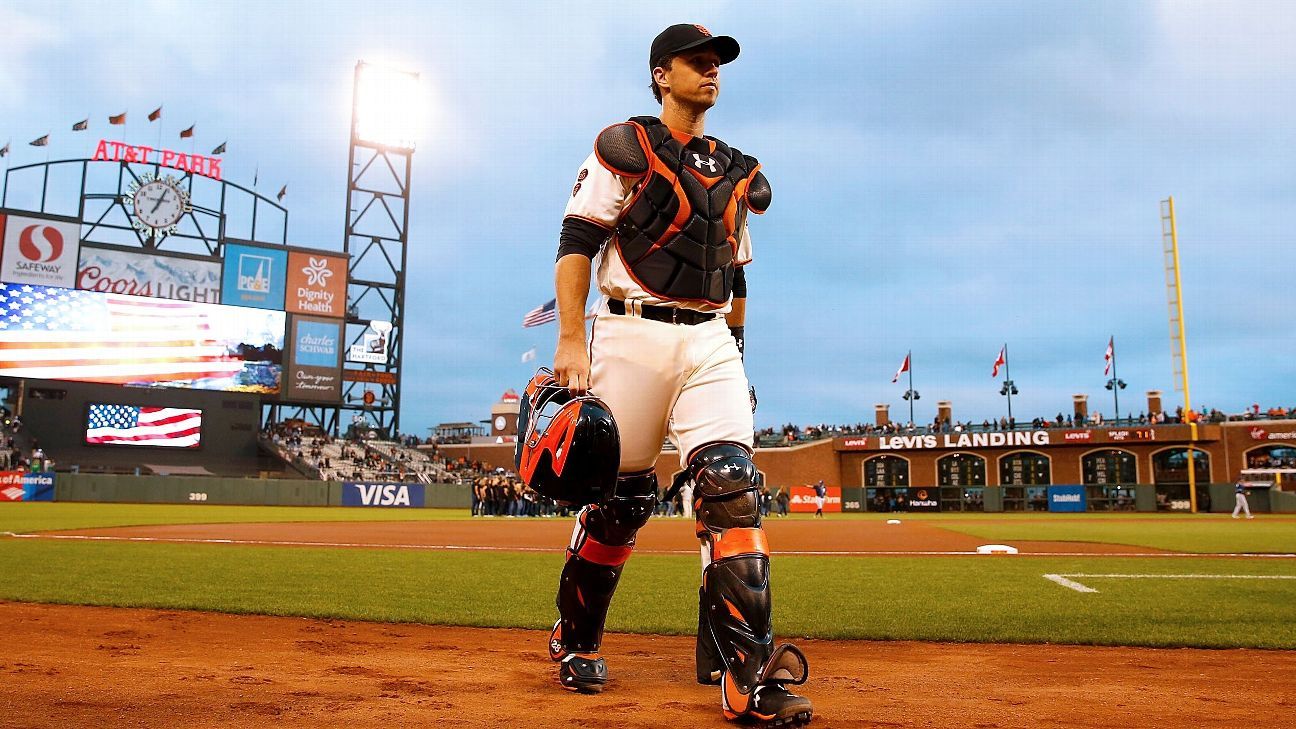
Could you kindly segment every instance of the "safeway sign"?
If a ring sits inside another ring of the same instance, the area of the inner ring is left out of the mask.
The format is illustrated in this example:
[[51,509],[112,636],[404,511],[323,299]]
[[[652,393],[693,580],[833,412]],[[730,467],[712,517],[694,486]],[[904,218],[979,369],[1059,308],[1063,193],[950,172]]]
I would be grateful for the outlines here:
[[0,256],[0,280],[11,283],[32,284],[65,288],[75,288],[79,250],[80,222],[49,218],[38,218],[14,215],[0,215],[0,226],[3,230],[3,247]]

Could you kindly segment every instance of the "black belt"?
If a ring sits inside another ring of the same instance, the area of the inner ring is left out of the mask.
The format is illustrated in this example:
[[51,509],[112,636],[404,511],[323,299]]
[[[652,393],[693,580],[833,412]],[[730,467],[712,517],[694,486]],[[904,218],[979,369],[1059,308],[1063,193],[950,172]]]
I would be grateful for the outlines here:
[[[647,319],[674,324],[695,325],[716,319],[719,314],[700,312],[695,310],[642,304],[638,307],[640,311],[639,317]],[[608,304],[609,311],[614,314],[621,315],[626,315],[626,303],[620,300],[609,299]]]

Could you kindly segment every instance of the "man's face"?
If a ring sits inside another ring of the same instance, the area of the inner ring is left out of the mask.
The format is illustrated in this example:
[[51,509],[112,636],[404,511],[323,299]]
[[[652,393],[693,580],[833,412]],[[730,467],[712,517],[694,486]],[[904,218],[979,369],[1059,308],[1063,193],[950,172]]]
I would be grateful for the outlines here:
[[720,56],[707,46],[676,56],[667,68],[656,68],[658,84],[664,91],[668,90],[675,102],[708,109],[715,105],[719,92],[719,76]]

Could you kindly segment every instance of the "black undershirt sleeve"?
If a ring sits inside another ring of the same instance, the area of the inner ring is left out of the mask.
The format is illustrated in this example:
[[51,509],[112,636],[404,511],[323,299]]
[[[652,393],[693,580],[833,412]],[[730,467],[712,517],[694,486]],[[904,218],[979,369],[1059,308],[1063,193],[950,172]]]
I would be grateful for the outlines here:
[[736,267],[734,275],[732,290],[734,298],[747,298],[747,286],[745,276],[745,267]]
[[607,229],[582,218],[568,216],[564,218],[559,238],[559,244],[557,258],[572,254],[580,254],[592,259],[597,255],[599,251],[610,235]]

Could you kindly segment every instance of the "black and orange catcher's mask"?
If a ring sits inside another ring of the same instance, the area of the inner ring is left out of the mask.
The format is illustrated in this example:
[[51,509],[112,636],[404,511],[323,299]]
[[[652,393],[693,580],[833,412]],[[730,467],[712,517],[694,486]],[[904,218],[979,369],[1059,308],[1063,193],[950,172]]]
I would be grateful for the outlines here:
[[610,496],[616,482],[620,459],[620,442],[617,426],[607,405],[591,393],[576,396],[558,383],[549,369],[541,368],[528,384],[520,404],[518,438],[515,456],[518,475],[536,492],[563,504],[583,505],[601,502]]

